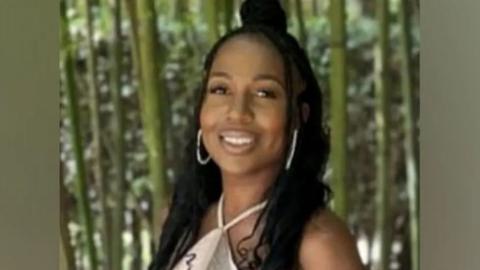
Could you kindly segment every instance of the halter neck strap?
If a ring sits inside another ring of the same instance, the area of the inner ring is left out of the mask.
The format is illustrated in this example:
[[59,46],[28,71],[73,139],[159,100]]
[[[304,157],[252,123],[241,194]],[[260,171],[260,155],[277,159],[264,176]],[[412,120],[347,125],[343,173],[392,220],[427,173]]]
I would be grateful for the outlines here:
[[223,218],[223,193],[220,198],[219,203],[217,210],[217,221],[218,227],[222,229],[224,231],[226,231],[233,226],[245,218],[256,212],[260,211],[261,210],[266,206],[267,202],[266,200],[244,211],[237,216],[228,223],[224,225]]

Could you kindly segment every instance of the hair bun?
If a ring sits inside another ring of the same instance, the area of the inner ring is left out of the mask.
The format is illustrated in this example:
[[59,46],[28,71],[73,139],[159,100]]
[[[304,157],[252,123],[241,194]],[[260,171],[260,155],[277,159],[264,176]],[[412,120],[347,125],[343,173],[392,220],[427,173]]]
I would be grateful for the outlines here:
[[240,12],[241,19],[243,25],[262,25],[270,27],[280,32],[287,32],[287,27],[286,16],[284,11],[278,0],[245,0],[241,7]]

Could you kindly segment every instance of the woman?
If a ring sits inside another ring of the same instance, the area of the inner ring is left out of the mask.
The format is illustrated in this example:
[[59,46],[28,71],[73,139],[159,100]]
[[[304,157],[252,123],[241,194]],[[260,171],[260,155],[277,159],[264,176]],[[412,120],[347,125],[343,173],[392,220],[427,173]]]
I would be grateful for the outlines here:
[[322,269],[351,270],[362,268],[354,243],[345,225],[326,208],[330,190],[319,180],[323,174],[329,151],[328,137],[322,127],[322,96],[306,55],[297,42],[286,30],[286,16],[277,0],[246,0],[240,9],[243,26],[227,34],[216,43],[208,55],[204,67],[204,76],[196,112],[194,134],[187,150],[188,157],[183,174],[176,183],[171,209],[164,225],[158,251],[150,269],[190,269],[195,270],[218,269],[303,269],[307,270]]

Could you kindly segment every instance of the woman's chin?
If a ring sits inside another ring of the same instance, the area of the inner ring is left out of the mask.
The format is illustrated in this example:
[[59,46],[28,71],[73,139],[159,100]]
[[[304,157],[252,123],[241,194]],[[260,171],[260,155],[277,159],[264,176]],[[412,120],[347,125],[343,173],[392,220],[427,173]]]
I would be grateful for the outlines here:
[[229,175],[242,176],[246,177],[251,176],[258,174],[262,174],[268,171],[278,170],[278,166],[272,164],[279,164],[281,161],[271,162],[265,162],[265,159],[255,158],[240,158],[224,157],[216,162],[224,176]]
[[217,162],[218,165],[223,174],[236,175],[248,175],[258,170],[258,166],[254,166],[256,165],[249,162],[229,162],[225,160],[221,160],[223,161],[219,163]]

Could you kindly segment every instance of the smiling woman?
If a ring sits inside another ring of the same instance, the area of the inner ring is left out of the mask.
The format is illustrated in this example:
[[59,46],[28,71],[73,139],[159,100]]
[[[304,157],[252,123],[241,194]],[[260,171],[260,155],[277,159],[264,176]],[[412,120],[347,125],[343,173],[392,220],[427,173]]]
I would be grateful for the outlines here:
[[278,172],[282,162],[286,140],[284,132],[286,124],[286,99],[283,66],[279,54],[256,36],[241,35],[227,41],[219,50],[212,64],[211,73],[208,79],[206,95],[203,102],[200,117],[200,123],[203,134],[203,141],[208,152],[221,169],[222,181],[231,183],[248,181],[254,183],[262,183],[266,177],[263,175],[256,179],[259,171],[270,172],[272,179]]
[[195,270],[232,269],[319,269],[354,270],[362,268],[353,239],[344,224],[326,208],[330,192],[328,187],[321,182],[329,152],[328,138],[322,124],[322,95],[305,52],[287,31],[285,14],[277,0],[247,0],[242,4],[241,13],[243,26],[228,33],[215,44],[207,57],[204,67],[204,76],[196,112],[194,130],[191,137],[183,175],[177,180],[171,208],[163,229],[157,253],[149,269],[191,269]]

